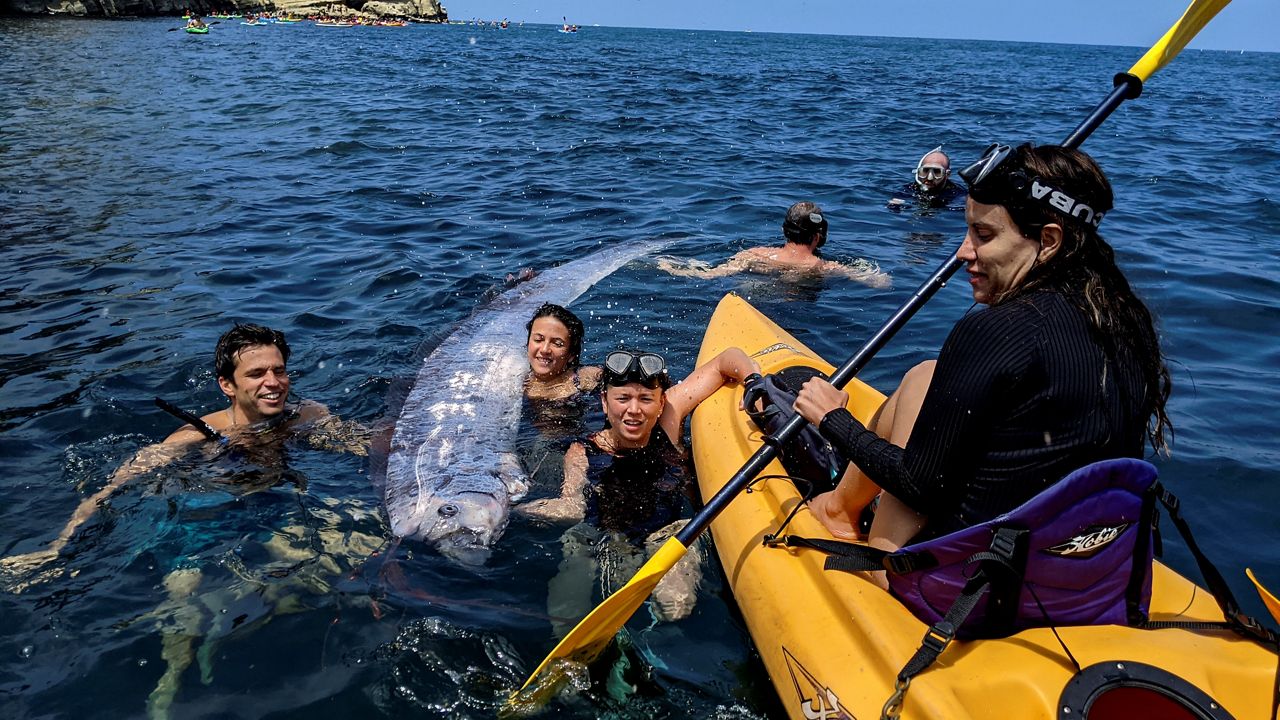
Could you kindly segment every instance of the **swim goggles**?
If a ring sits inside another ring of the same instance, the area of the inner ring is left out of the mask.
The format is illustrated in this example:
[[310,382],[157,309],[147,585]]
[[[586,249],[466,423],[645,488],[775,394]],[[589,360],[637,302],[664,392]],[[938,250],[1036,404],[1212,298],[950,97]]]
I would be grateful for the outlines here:
[[1023,168],[1012,169],[1008,161],[1018,150],[1007,145],[991,144],[981,158],[960,172],[959,176],[967,183],[969,196],[976,202],[1021,207],[1034,203],[1059,212],[1089,228],[1097,230],[1103,217],[1111,208],[1096,209],[1067,192],[1048,183],[1038,176],[1030,176]]
[[606,384],[623,384],[635,382],[649,386],[660,384],[664,387],[669,385],[665,359],[658,354],[645,352],[638,353],[625,350],[609,352],[605,359],[604,368],[607,374]]

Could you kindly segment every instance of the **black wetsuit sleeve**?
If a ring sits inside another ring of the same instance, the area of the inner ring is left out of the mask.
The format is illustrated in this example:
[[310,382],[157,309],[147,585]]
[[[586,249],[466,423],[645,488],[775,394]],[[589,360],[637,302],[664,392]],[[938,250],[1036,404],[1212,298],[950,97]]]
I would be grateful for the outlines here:
[[1036,351],[1034,322],[1010,322],[1003,311],[982,310],[962,318],[943,345],[931,383],[905,449],[900,449],[872,433],[845,411],[836,410],[826,416],[820,426],[821,433],[876,483],[914,509],[927,515],[954,513],[969,489],[991,421],[991,405],[1008,383],[1019,382]]
[[[820,433],[831,442],[837,451],[854,462],[868,476],[884,489],[909,487],[912,483],[903,461],[903,449],[890,443],[868,429],[844,408],[838,408],[825,415],[819,426]],[[889,490],[896,496],[899,491]]]

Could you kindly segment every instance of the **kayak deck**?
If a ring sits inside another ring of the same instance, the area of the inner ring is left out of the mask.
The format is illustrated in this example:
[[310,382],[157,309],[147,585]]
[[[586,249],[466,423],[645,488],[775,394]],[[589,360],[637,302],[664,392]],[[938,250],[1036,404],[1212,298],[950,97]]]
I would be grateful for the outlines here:
[[[823,570],[826,555],[809,549],[764,547],[761,542],[802,499],[790,480],[770,478],[734,500],[710,526],[715,547],[750,632],[784,706],[792,718],[879,717],[899,671],[917,649],[927,628],[894,598],[858,574]],[[1036,628],[1002,639],[951,642],[934,666],[917,676],[906,693],[902,716],[908,718],[1002,717],[1015,718],[1081,717],[1062,711],[1063,691],[1077,672],[1050,628]],[[1165,683],[1195,696],[1197,688],[1214,698],[1222,717],[1269,718],[1278,657],[1258,644],[1226,631],[1144,630],[1119,626],[1057,627],[1058,634],[1084,669],[1114,677],[1148,666],[1177,676]],[[761,445],[761,434],[738,408],[743,393],[740,386],[722,389],[696,409],[692,423],[693,451],[702,498],[712,497]],[[835,368],[740,298],[731,294],[722,300],[708,326],[698,364],[735,345],[757,360],[766,374],[802,363],[831,373]],[[1157,561],[1154,568],[1150,620],[1221,622],[1223,617],[1212,595]],[[848,387],[851,413],[865,423],[884,400],[883,394],[855,379]],[[832,537],[805,509],[799,511],[787,532],[808,537]],[[761,475],[786,474],[776,460]]]

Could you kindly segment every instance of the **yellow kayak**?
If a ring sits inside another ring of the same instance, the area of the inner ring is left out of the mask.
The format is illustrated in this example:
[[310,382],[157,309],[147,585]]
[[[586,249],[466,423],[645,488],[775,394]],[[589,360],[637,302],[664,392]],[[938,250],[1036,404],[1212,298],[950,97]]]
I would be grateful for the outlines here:
[[[1224,630],[1144,629],[1113,626],[1057,627],[1061,645],[1049,628],[1028,629],[1008,638],[952,642],[935,664],[914,679],[903,701],[902,718],[959,718],[1046,719],[1088,718],[1270,718],[1278,656],[1258,643]],[[825,554],[809,549],[766,547],[760,543],[802,499],[788,480],[767,480],[733,500],[710,525],[715,547],[735,597],[781,701],[792,719],[879,718],[899,671],[918,648],[927,628],[894,598],[857,574],[824,570]],[[709,500],[760,446],[760,433],[739,408],[742,389],[721,390],[697,408],[692,421],[692,445],[702,497]],[[757,360],[766,374],[803,363],[831,373],[835,368],[742,299],[730,293],[721,301],[708,325],[698,360],[699,365],[729,347],[740,347]],[[1222,622],[1223,615],[1211,594],[1157,561],[1154,568],[1150,620]],[[866,423],[885,397],[856,378],[849,386],[851,414]],[[832,537],[803,509],[786,532],[807,537]],[[785,473],[776,460],[761,475]],[[1079,674],[1063,649],[1064,643],[1083,669]]]

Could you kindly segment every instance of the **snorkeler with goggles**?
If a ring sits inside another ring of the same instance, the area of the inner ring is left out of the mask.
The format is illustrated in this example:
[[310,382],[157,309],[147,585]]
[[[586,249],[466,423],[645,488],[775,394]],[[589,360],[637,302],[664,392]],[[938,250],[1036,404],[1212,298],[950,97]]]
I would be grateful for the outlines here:
[[[601,404],[606,420],[603,428],[574,442],[566,452],[563,483],[559,497],[537,499],[515,507],[517,513],[549,522],[574,524],[562,538],[564,553],[560,571],[549,587],[549,611],[561,636],[591,607],[591,590],[600,564],[609,564],[608,577],[625,579],[687,521],[681,517],[693,492],[692,474],[682,440],[683,423],[696,406],[724,385],[739,383],[761,368],[739,348],[730,348],[702,365],[677,384],[672,385],[665,359],[656,353],[625,350],[610,351],[603,362]],[[701,572],[697,553],[691,553],[666,575],[654,593],[655,614],[666,620],[680,619],[691,612]]]
[[941,145],[921,156],[914,171],[913,181],[904,185],[887,204],[890,209],[896,211],[911,207],[922,209],[942,209],[963,210],[966,193],[965,188],[950,179],[950,159],[942,150]]

